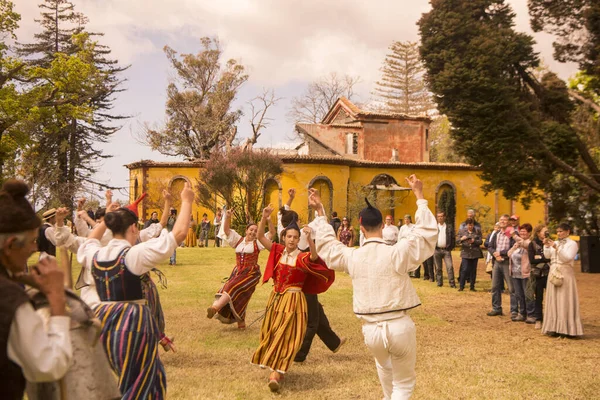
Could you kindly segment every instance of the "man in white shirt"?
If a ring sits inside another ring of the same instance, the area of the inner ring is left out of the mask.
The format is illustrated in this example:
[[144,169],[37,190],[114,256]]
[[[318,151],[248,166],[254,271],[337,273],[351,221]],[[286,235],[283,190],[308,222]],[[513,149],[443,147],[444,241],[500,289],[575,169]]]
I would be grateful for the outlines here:
[[[28,259],[37,249],[36,241],[39,235],[39,227],[41,222],[26,199],[28,188],[24,182],[15,180],[7,180],[0,191],[0,270],[0,342],[5,345],[0,347],[0,398],[10,400],[23,398],[25,380],[32,382],[46,382],[61,379],[68,370],[72,357],[72,350],[70,338],[70,319],[66,311],[66,298],[63,285],[64,277],[53,258],[42,259],[32,270],[28,276],[23,273]],[[14,281],[17,279],[35,286],[45,295],[49,304],[50,316],[46,327],[42,319],[35,311],[23,288]]]
[[316,241],[318,254],[326,263],[328,268],[348,273],[353,281],[353,309],[358,318],[362,320],[365,343],[374,356],[385,399],[408,399],[412,394],[416,380],[416,327],[406,311],[421,304],[407,273],[413,270],[433,253],[437,234],[435,220],[423,196],[422,183],[414,174],[406,179],[417,199],[416,223],[407,235],[400,238],[396,245],[389,246],[383,241],[381,228],[383,223],[380,211],[368,205],[360,214],[360,228],[365,237],[365,244],[359,248],[348,248],[336,239],[332,227],[328,224],[324,209],[316,191],[311,189],[308,204],[320,214],[311,224],[316,232]]
[[446,268],[450,287],[456,288],[452,257],[451,252],[455,246],[455,238],[454,229],[445,222],[446,217],[444,212],[439,212],[436,217],[438,222],[438,234],[434,256],[434,263],[436,274],[437,287],[443,286],[443,276],[442,261],[446,264]]
[[385,243],[389,245],[393,245],[397,243],[398,239],[399,231],[398,227],[393,223],[393,219],[391,215],[387,215],[385,219],[385,224],[382,230],[382,236]]

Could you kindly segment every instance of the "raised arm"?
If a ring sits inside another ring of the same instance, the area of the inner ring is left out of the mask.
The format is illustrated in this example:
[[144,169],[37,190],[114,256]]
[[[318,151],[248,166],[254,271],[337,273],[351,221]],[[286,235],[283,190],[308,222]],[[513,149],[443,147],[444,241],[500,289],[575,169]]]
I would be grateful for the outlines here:
[[189,228],[192,204],[194,200],[195,194],[188,182],[186,182],[183,189],[181,193],[181,207],[180,212],[174,225],[172,232],[178,244],[184,241],[187,235]]
[[290,188],[288,191],[288,199],[286,203],[286,204],[289,210],[290,209],[294,199],[295,199],[296,189],[294,188]]
[[308,225],[302,228],[303,232],[306,236],[307,241],[309,245],[310,253],[310,260],[312,261],[316,261],[319,257],[317,252],[316,245],[312,238],[312,230]]
[[309,206],[318,213],[318,217],[310,224],[316,233],[316,247],[317,253],[326,264],[329,269],[348,272],[348,264],[354,249],[346,246],[337,239],[333,228],[329,223],[318,193],[315,189],[309,189]]
[[258,226],[257,238],[262,245],[270,252],[272,245],[272,241],[265,236],[265,227],[273,211],[272,205],[270,205],[263,209],[262,217]]
[[165,190],[163,190],[162,195],[163,195],[164,203],[163,210],[160,221],[159,222],[162,228],[166,227],[168,221],[171,205],[172,207],[172,196],[169,191]]
[[113,197],[112,191],[109,188],[105,193],[106,205],[107,211],[108,213],[108,209],[113,203],[112,199]]
[[[97,224],[88,236],[88,239],[95,239],[99,241],[100,241],[104,234],[107,228],[104,219],[102,222]],[[120,208],[120,207],[119,203],[114,202],[109,205],[106,210],[106,213],[113,212]]]
[[231,220],[232,216],[232,211],[231,209],[227,209],[225,212],[225,218],[223,224],[223,231],[227,237],[228,236],[230,235]]

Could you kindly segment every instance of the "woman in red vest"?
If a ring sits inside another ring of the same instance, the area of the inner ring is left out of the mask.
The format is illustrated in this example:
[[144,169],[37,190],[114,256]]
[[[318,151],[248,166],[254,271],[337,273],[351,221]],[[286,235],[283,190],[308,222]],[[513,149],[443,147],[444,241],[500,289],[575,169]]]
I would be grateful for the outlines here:
[[263,279],[263,284],[273,277],[274,287],[268,301],[264,320],[261,328],[259,346],[252,357],[252,364],[270,368],[269,387],[272,391],[278,391],[283,377],[301,346],[307,328],[307,305],[303,293],[318,294],[328,290],[335,278],[334,272],[329,270],[317,254],[315,245],[310,236],[310,227],[305,229],[310,248],[310,252],[299,252],[298,247],[300,229],[295,220],[282,231],[282,244],[274,243],[265,236],[264,231],[273,209],[269,206],[264,209],[257,233],[259,241],[270,253]]

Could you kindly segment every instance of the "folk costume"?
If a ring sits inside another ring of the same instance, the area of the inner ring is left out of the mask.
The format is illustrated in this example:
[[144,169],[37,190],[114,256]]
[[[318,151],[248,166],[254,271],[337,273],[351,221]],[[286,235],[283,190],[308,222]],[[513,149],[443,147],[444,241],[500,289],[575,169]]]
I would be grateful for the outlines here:
[[264,246],[256,240],[248,242],[234,230],[230,229],[229,234],[221,233],[221,237],[235,250],[236,256],[236,264],[231,273],[228,279],[215,295],[217,300],[226,294],[229,298],[228,303],[223,307],[217,311],[216,318],[224,324],[230,324],[237,322],[240,328],[245,328],[245,319],[247,306],[261,277],[260,267],[258,261],[260,251],[264,249]]
[[[433,254],[437,237],[437,224],[435,218],[427,206],[427,200],[417,200],[416,224],[393,246],[388,246],[382,238],[374,237],[366,239],[363,246],[356,249],[347,247],[337,240],[334,233],[325,216],[320,216],[312,223],[316,233],[316,241],[318,254],[332,270],[347,272],[353,280],[353,311],[363,322],[363,333],[366,345],[374,356],[380,381],[386,399],[408,399],[412,394],[416,380],[415,366],[416,362],[416,327],[406,311],[420,305],[420,301],[408,275],[414,269]],[[382,222],[381,213],[367,202],[368,207],[361,211],[361,225],[376,226]]]
[[166,394],[166,375],[158,354],[158,345],[161,338],[161,332],[156,319],[147,304],[141,276],[151,271],[157,264],[167,259],[177,246],[175,236],[163,228],[159,237],[132,246],[126,239],[112,239],[106,247],[102,247],[97,239],[87,239],[78,252],[78,260],[84,267],[85,275],[84,279],[95,291],[86,291],[86,304],[95,305],[94,311],[102,323],[101,339],[114,372],[119,376],[119,385],[124,399],[135,399],[139,398],[164,399]]
[[56,255],[56,248],[55,229],[54,225],[47,221],[56,216],[56,209],[52,208],[43,214],[43,222],[39,229],[38,242],[38,249],[40,253],[44,252],[55,257]]
[[335,273],[327,268],[320,258],[315,261],[310,261],[310,252],[301,252],[297,249],[289,253],[282,244],[273,243],[263,278],[263,283],[268,282],[272,277],[274,284],[273,290],[270,295],[260,333],[259,345],[252,358],[252,363],[282,374],[286,372],[300,348],[306,331],[307,321],[307,304],[303,292],[311,294],[318,294],[327,290],[335,280]]

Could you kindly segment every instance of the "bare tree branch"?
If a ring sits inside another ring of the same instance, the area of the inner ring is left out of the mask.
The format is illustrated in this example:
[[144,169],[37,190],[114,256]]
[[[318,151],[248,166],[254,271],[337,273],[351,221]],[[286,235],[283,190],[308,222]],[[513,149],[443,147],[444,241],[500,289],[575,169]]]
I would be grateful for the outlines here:
[[[261,130],[269,126],[273,119],[266,116],[269,109],[275,105],[281,98],[276,98],[273,89],[269,90],[263,88],[263,93],[249,101],[251,112],[250,122],[252,129],[252,136],[245,141],[244,150],[252,150],[253,145],[257,143],[257,140],[261,133]],[[258,102],[258,105],[254,104]]]

